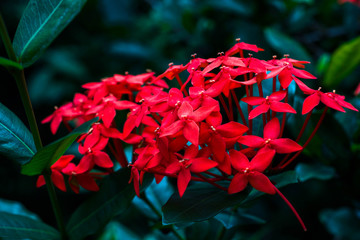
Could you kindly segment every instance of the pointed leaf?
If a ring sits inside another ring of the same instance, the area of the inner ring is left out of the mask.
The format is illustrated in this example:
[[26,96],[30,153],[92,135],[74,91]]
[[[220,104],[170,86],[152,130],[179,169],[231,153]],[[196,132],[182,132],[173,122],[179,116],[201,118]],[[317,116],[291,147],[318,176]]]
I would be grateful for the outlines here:
[[0,154],[16,161],[21,164],[25,164],[32,158],[36,151],[36,150],[33,138],[29,130],[25,126],[19,118],[10,110],[0,103]]
[[333,54],[331,58],[330,64],[326,72],[324,80],[324,84],[329,88],[333,88],[337,87],[339,83],[353,71],[360,63],[360,36],[354,39],[341,45]]
[[24,67],[29,66],[37,60],[41,54],[80,11],[83,6],[86,2],[86,0],[30,0],[23,14],[14,37],[13,45],[15,53]]
[[6,239],[47,239],[60,239],[60,235],[57,230],[50,226],[40,221],[27,217],[21,215],[17,215],[4,212],[0,212],[0,236]]
[[44,147],[38,152],[34,156],[31,161],[24,165],[22,167],[21,173],[27,175],[31,176],[41,174],[44,169],[48,168],[58,160],[65,152],[76,139],[82,134],[88,132],[90,126],[98,120],[98,118],[95,118],[83,124],[70,133],[66,136]]
[[[128,184],[128,180],[130,179],[130,170],[127,168],[123,168],[105,179],[100,189],[100,191],[95,194],[78,208],[71,217],[67,225],[67,230],[72,239],[83,239],[87,236],[97,232],[109,221],[114,217],[127,209],[131,203],[132,200],[135,196],[135,192],[132,184]],[[146,174],[142,186],[142,190],[143,190],[152,183],[153,178],[148,178]]]
[[228,207],[233,206],[243,201],[248,194],[247,190],[231,195],[224,191],[204,183],[198,183],[200,184],[195,184],[187,188],[183,196],[180,198],[177,193],[173,194],[163,207],[163,225],[173,224],[186,223],[197,221],[202,221],[211,218],[224,209]]

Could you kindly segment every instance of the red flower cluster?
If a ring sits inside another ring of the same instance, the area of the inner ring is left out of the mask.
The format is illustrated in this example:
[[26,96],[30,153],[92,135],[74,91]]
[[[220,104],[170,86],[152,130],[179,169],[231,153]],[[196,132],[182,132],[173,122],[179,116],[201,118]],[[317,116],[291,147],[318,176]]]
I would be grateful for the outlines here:
[[[311,115],[312,110],[321,102],[326,106],[325,111],[329,108],[344,112],[344,108],[358,111],[340,95],[333,92],[325,93],[309,88],[300,79],[316,79],[313,75],[302,69],[309,62],[292,59],[287,56],[281,59],[261,60],[251,56],[245,58],[242,50],[263,51],[256,46],[238,41],[231,49],[215,58],[204,59],[194,56],[186,65],[170,65],[164,73],[156,77],[153,72],[136,75],[116,75],[104,79],[100,82],[88,83],[82,86],[86,89],[85,94],[76,94],[73,101],[59,108],[42,122],[51,122],[51,129],[54,134],[62,121],[67,127],[70,120],[78,125],[97,116],[100,120],[93,125],[89,132],[79,139],[79,151],[83,156],[78,164],[71,163],[73,157],[64,156],[52,166],[52,179],[57,187],[65,191],[64,179],[62,174],[69,175],[70,186],[77,193],[80,185],[89,190],[98,190],[94,179],[100,175],[93,172],[94,167],[98,170],[105,169],[107,174],[112,171],[114,158],[123,167],[132,166],[131,180],[134,184],[135,190],[139,196],[139,186],[146,172],[154,174],[156,181],[160,182],[164,176],[177,178],[178,192],[182,196],[191,180],[207,182],[230,193],[240,192],[249,184],[257,190],[273,195],[278,191],[266,175],[272,169],[281,169],[294,160],[312,138],[312,134],[304,146],[300,146],[298,142],[308,122],[308,117],[296,140],[282,137],[287,114],[296,114],[295,110],[288,102],[288,87],[293,82],[308,96],[304,101],[302,113]],[[253,121],[257,118],[262,118],[263,133],[258,136],[253,131]],[[263,96],[262,81],[269,81],[273,83],[272,92],[269,96]],[[123,142],[133,146],[133,160],[129,162],[124,153]],[[171,80],[176,78],[180,87],[168,89],[165,79]],[[247,106],[248,116],[245,116],[239,102],[240,97]],[[123,123],[115,116],[126,112],[127,118]],[[287,154],[282,161],[273,160],[281,154]],[[217,182],[226,181],[230,182],[227,188]],[[289,154],[295,153],[294,157],[288,160]],[[38,186],[44,182],[40,177]],[[182,81],[185,75],[187,81]]]

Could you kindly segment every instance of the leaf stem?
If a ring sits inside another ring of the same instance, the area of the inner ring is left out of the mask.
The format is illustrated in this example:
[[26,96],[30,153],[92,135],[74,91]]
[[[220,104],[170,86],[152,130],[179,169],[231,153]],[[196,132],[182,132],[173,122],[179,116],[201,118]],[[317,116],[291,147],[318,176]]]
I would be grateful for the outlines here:
[[[24,70],[15,69],[11,69],[10,72],[15,79],[19,92],[25,111],[30,127],[33,136],[34,142],[38,152],[43,147],[35,116],[32,106],[25,78]],[[64,223],[62,219],[61,211],[59,205],[56,194],[54,186],[51,180],[50,174],[50,169],[48,169],[44,176],[50,199],[52,206],[61,235],[63,240],[67,239],[67,236]],[[13,61],[18,62],[17,58],[11,43],[6,26],[0,12],[0,34],[2,39],[4,43],[5,48],[9,58]]]

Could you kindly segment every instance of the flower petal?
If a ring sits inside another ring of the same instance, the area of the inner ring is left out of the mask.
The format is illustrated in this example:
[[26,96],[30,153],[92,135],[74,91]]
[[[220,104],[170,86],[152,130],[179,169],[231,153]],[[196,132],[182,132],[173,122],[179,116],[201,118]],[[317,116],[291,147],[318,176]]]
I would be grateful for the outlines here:
[[276,101],[272,102],[271,101],[270,108],[270,109],[274,111],[275,112],[285,112],[292,113],[296,114],[296,110],[291,107],[292,106],[287,103],[279,102],[274,102]]
[[250,162],[250,170],[259,172],[263,172],[271,163],[275,155],[275,150],[269,149],[270,150],[263,151],[255,155],[253,159]]
[[195,158],[191,160],[190,171],[193,172],[197,173],[206,171],[217,166],[218,164],[214,161],[211,160],[207,158],[202,158],[202,157],[200,158]]
[[276,192],[274,188],[274,186],[270,181],[264,174],[257,172],[253,172],[249,174],[248,175],[248,180],[251,185],[256,189],[259,191],[264,192],[270,194],[275,194]]
[[242,124],[241,124],[237,122],[231,121],[227,123],[216,127],[216,131],[222,136],[227,138],[238,137],[244,134],[248,129],[247,127]]
[[183,130],[183,134],[186,139],[196,146],[200,145],[199,144],[199,128],[197,124],[193,121],[188,121],[185,126]]
[[229,194],[232,194],[240,192],[244,190],[248,184],[248,182],[247,175],[242,173],[237,173],[233,178],[229,186],[228,191]]
[[229,150],[230,160],[232,165],[235,169],[239,171],[243,171],[245,169],[249,167],[249,161],[247,157],[242,153],[233,149],[231,149]]
[[238,142],[246,146],[254,148],[259,148],[263,146],[264,144],[264,139],[260,137],[253,135],[247,135],[240,137],[238,140]]
[[292,140],[288,138],[281,138],[279,139],[275,139],[271,141],[271,146],[276,152],[281,154],[285,153],[289,153],[299,151],[303,149],[299,144]]
[[278,118],[274,118],[266,124],[264,128],[264,139],[277,139],[279,137],[280,131],[280,124]]
[[303,103],[302,112],[303,115],[308,113],[309,112],[319,104],[320,100],[320,96],[316,93],[314,93],[306,98]]
[[182,197],[191,179],[191,174],[189,169],[187,169],[183,168],[179,173],[177,181],[177,184],[180,197]]

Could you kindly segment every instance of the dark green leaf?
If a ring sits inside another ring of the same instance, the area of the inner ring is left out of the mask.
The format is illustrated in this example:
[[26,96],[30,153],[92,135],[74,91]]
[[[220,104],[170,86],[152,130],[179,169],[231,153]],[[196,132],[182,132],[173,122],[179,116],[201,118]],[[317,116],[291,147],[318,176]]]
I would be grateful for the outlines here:
[[360,221],[358,213],[356,211],[346,207],[334,210],[330,209],[326,209],[320,213],[320,221],[324,224],[328,231],[335,236],[335,239],[346,239],[353,240],[360,239]]
[[236,226],[252,224],[264,224],[266,221],[254,215],[247,213],[241,209],[236,210],[238,211],[234,211],[230,210],[224,211],[215,216],[215,219],[222,223],[225,228],[228,229],[232,228]]
[[138,236],[132,231],[123,225],[118,222],[117,222],[113,221],[115,222],[110,222],[106,227],[99,240],[119,240],[128,239],[135,240],[139,240],[142,239]]
[[29,211],[20,203],[19,202],[2,199],[0,199],[0,212],[5,212],[10,214],[19,215],[30,218],[34,220],[39,220],[38,216],[35,214]]
[[60,239],[58,231],[46,224],[40,221],[35,220],[24,216],[18,215],[2,212],[0,212],[0,236],[4,239],[38,239],[36,240],[45,239]]
[[20,70],[21,70],[24,68],[18,63],[5,58],[1,57],[0,58],[0,65],[7,67],[14,67]]
[[330,64],[325,75],[324,81],[325,85],[329,87],[329,88],[333,88],[337,87],[339,83],[353,71],[360,63],[360,37],[356,38],[343,44],[337,49],[336,49],[331,58]]
[[281,54],[290,54],[290,57],[295,59],[311,61],[311,57],[300,43],[281,32],[272,28],[266,28],[264,33],[266,38],[268,42],[272,47],[274,49],[280,53]]
[[309,164],[301,163],[296,166],[295,170],[297,174],[299,180],[303,182],[308,180],[311,179],[328,180],[334,177],[336,173],[334,168],[327,166],[318,164],[313,166]]
[[0,154],[5,156],[16,161],[21,164],[25,164],[27,162],[32,158],[36,151],[33,138],[30,132],[16,115],[3,105],[0,102]]
[[173,194],[163,207],[163,224],[174,224],[206,220],[214,216],[227,207],[233,206],[242,202],[247,196],[249,192],[248,188],[242,192],[231,195],[222,190],[205,183],[198,183],[187,188],[184,195],[180,198],[178,193]]
[[29,66],[37,60],[41,54],[61,32],[73,19],[80,11],[87,0],[30,0],[30,1],[25,10],[19,24],[14,38],[13,45],[16,54],[25,68]]
[[[103,227],[115,216],[121,213],[127,209],[135,195],[133,185],[128,183],[130,176],[130,172],[128,168],[123,168],[105,179],[99,191],[91,198],[80,206],[71,217],[67,225],[68,232],[72,239],[81,239],[100,230]],[[152,180],[145,178],[141,188],[143,189],[150,185]]]
[[48,168],[58,160],[65,152],[76,139],[82,134],[87,132],[92,124],[99,120],[95,118],[83,124],[70,133],[66,136],[46,146],[39,151],[35,155],[30,162],[22,166],[22,170],[21,173],[27,175],[31,176],[41,174],[44,169]]

